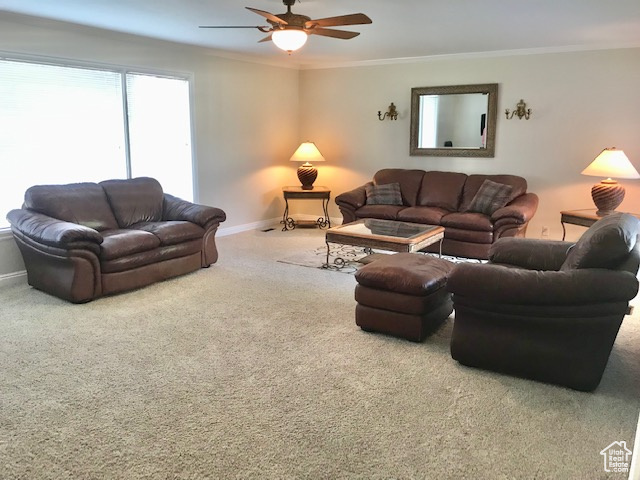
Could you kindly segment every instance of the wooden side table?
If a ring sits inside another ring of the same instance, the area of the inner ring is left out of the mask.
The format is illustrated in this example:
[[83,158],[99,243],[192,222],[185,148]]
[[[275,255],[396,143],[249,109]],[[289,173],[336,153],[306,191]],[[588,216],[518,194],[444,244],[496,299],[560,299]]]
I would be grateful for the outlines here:
[[[328,209],[331,191],[327,187],[321,186],[314,186],[312,190],[303,190],[301,186],[286,186],[282,188],[285,202],[285,209],[283,214],[283,218],[281,222],[284,226],[282,230],[285,231],[296,228],[296,226],[316,226],[320,228],[331,227]],[[314,221],[304,220],[296,221],[289,216],[289,206],[288,202],[290,199],[301,200],[322,200],[323,216]]]
[[[566,234],[565,224],[570,224],[589,227],[595,223],[595,222],[604,217],[596,214],[597,209],[583,209],[577,210],[561,211],[561,223],[563,231],[563,235],[562,240],[565,240]],[[639,219],[640,219],[640,214],[628,213]]]

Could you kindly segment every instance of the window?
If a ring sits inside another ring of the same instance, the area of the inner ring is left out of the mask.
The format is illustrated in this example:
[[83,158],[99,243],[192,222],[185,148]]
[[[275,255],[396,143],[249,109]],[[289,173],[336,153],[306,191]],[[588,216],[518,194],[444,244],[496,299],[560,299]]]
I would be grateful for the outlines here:
[[421,127],[418,133],[419,136],[418,143],[419,148],[435,148],[438,128],[438,95],[420,95],[420,108],[419,112],[420,118],[420,123]]
[[166,191],[187,200],[193,200],[193,181],[189,79],[112,70],[9,60],[0,60],[0,157],[2,164],[0,176],[0,228],[7,228],[6,212],[22,205],[25,190],[32,185],[80,182],[97,182],[105,179],[150,176],[158,179]]

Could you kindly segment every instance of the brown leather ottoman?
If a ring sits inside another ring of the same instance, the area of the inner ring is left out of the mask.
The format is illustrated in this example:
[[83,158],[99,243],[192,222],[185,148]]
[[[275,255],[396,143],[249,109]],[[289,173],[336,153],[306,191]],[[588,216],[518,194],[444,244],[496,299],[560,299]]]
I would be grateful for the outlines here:
[[453,311],[451,296],[445,289],[448,276],[454,267],[453,263],[440,259],[418,254],[406,253],[398,253],[393,255],[387,255],[361,268],[355,275],[358,284],[355,289],[356,309],[356,324],[366,331],[385,333],[418,342],[434,331]]

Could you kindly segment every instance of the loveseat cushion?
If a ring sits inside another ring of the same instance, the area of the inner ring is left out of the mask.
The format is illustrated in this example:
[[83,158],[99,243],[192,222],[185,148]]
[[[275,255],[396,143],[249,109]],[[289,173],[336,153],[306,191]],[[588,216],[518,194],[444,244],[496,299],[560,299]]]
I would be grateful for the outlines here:
[[398,212],[397,219],[402,221],[430,225],[439,225],[443,216],[450,213],[450,212],[442,208],[425,206],[418,206],[414,207],[407,207]]
[[393,183],[399,183],[402,195],[403,204],[407,206],[415,206],[417,197],[425,172],[422,170],[396,169],[384,169],[377,171],[373,178],[374,185],[379,185]]
[[114,215],[120,228],[127,228],[138,222],[153,222],[162,220],[163,206],[163,191],[159,182],[153,178],[143,177],[123,180],[109,180],[99,183],[105,192]]
[[189,240],[200,239],[204,236],[205,230],[201,227],[193,223],[184,221],[163,221],[161,222],[142,222],[134,224],[129,228],[151,233],[159,239],[161,245],[174,245]]
[[100,247],[100,260],[110,260],[157,248],[160,244],[160,239],[151,233],[142,230],[120,229],[102,231],[103,241]]
[[119,228],[102,187],[95,183],[76,183],[64,185],[39,185],[30,187],[25,193],[24,204],[23,208],[31,210],[60,220],[85,226],[98,231]]
[[525,179],[521,177],[513,175],[481,175],[475,174],[468,176],[463,189],[461,203],[459,207],[459,211],[466,211],[469,207],[475,196],[480,189],[485,180],[489,180],[496,183],[508,185],[513,187],[506,203],[509,203],[526,192],[527,188],[527,183]]
[[101,271],[105,274],[124,272],[148,265],[158,263],[167,260],[186,256],[201,252],[202,244],[201,240],[193,240],[174,245],[163,246],[150,250],[101,262]]
[[463,187],[467,178],[467,174],[454,172],[428,171],[423,177],[419,193],[417,199],[417,205],[422,206],[437,207],[445,209],[449,211],[457,211],[459,206],[462,195]]
[[617,267],[629,254],[636,244],[638,232],[639,220],[632,215],[617,213],[606,216],[594,223],[570,249],[566,259],[560,269],[561,271],[586,268],[605,268],[612,269]]

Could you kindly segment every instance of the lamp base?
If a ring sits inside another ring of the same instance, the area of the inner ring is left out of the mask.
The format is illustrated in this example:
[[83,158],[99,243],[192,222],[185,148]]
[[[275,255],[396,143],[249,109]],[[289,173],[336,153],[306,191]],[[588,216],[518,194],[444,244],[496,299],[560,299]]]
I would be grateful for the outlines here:
[[315,182],[318,173],[316,168],[312,166],[309,162],[306,162],[298,168],[297,173],[298,178],[302,185],[302,190],[313,190],[313,183]]
[[614,180],[609,179],[601,181],[599,184],[594,185],[591,190],[592,198],[595,205],[598,208],[597,215],[603,216],[612,213],[622,202],[625,196],[625,190],[623,186],[619,184]]

